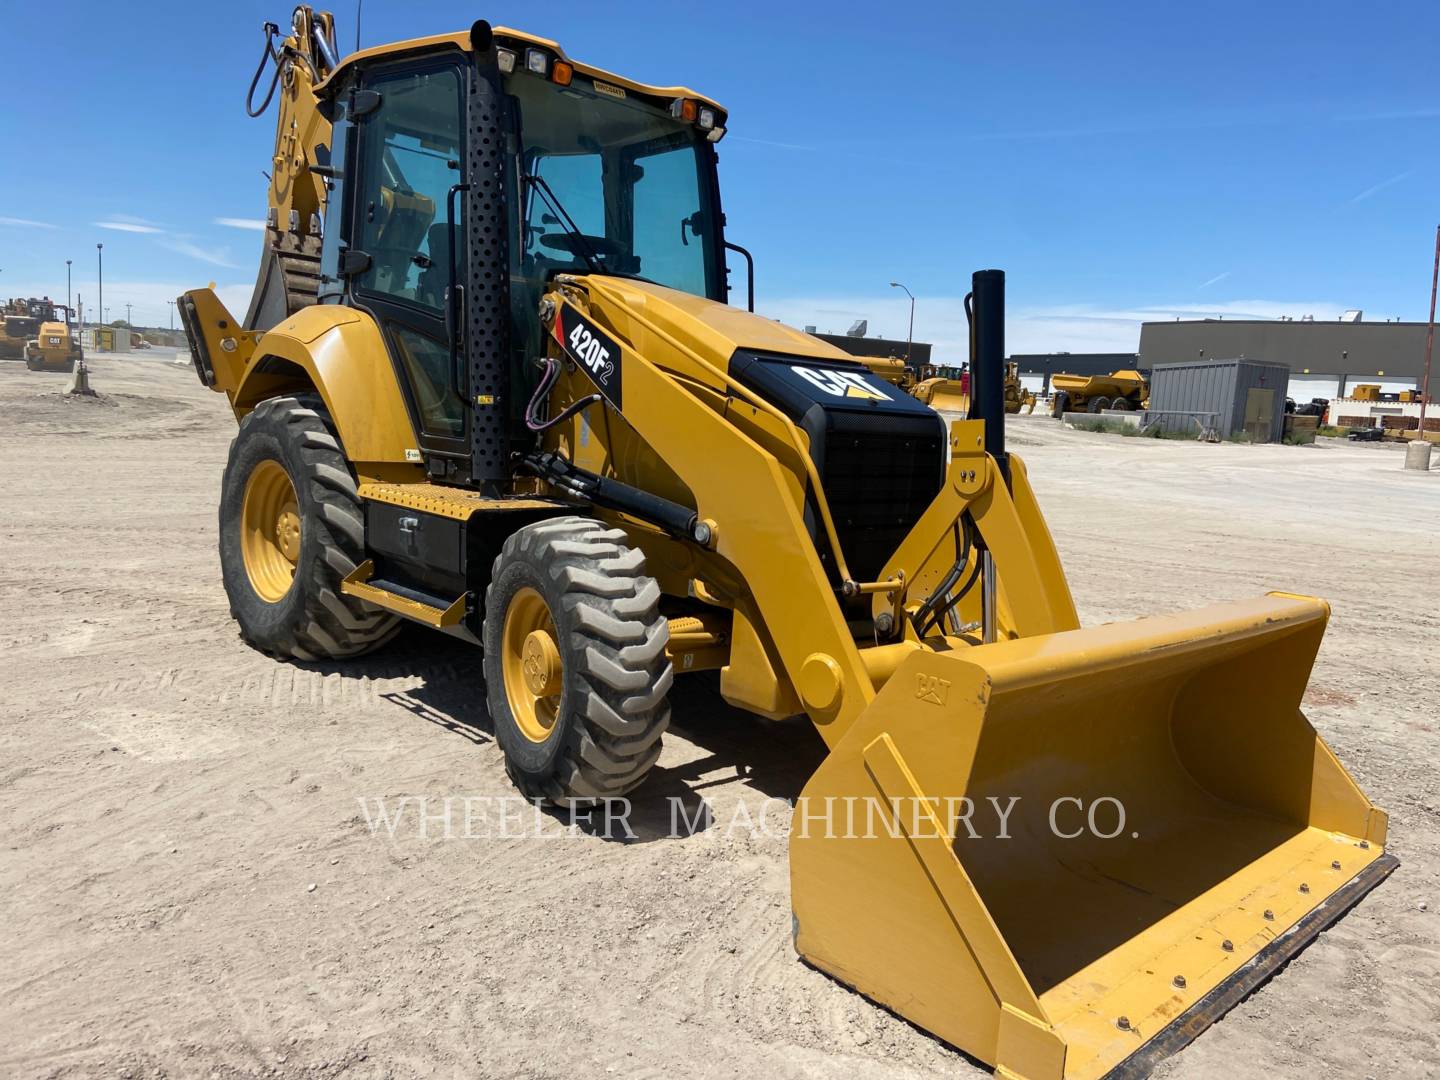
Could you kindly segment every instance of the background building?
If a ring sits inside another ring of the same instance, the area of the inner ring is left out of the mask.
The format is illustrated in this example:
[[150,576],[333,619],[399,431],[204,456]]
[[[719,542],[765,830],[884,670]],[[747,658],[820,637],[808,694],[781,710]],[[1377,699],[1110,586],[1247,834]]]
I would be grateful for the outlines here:
[[[1286,365],[1291,371],[1289,396],[1302,402],[1314,397],[1343,398],[1359,383],[1379,384],[1385,394],[1418,388],[1424,365],[1427,324],[1420,322],[1363,322],[1360,312],[1353,312],[1349,321],[1319,322],[1312,321],[1211,319],[1143,323],[1140,340],[1140,366],[1147,369],[1159,364],[1198,360],[1249,359]],[[1440,364],[1432,366],[1431,395],[1440,387]]]

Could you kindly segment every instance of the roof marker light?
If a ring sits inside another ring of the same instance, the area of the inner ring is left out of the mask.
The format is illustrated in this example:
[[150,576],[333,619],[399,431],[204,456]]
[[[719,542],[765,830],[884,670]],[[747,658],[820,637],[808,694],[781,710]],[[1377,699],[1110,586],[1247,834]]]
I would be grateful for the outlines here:
[[716,119],[715,113],[713,109],[706,107],[701,107],[698,113],[698,126],[703,130],[709,131],[714,128]]
[[534,48],[526,49],[525,62],[527,70],[543,77],[548,75],[549,59],[544,51]]
[[573,68],[570,63],[558,60],[552,65],[551,78],[554,83],[561,86],[567,86],[571,83],[573,75]]
[[497,62],[499,70],[505,74],[509,74],[513,72],[516,64],[516,54],[512,50],[503,49],[497,49]]
[[696,120],[698,105],[694,100],[685,98],[675,98],[670,105],[670,112],[673,117],[692,123]]

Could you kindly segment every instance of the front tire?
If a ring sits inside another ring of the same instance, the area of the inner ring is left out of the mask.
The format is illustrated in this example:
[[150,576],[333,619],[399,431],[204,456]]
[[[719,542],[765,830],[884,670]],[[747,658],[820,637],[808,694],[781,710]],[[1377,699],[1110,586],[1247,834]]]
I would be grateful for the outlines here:
[[485,601],[483,662],[490,716],[512,780],[527,797],[563,804],[586,803],[622,795],[638,787],[658,758],[670,714],[666,697],[674,675],[667,655],[668,621],[659,611],[660,588],[645,572],[644,552],[626,547],[626,533],[592,519],[565,516],[528,525],[510,536],[496,560]]
[[1070,397],[1067,391],[1058,391],[1055,395],[1052,409],[1053,415],[1057,418],[1063,418],[1064,413],[1069,411],[1070,403]]
[[341,581],[365,558],[364,517],[355,479],[319,400],[308,396],[275,398],[264,401],[242,420],[224,472],[219,518],[222,576],[232,611],[245,641],[267,653],[303,660],[354,657],[380,646],[398,630],[399,619],[340,592]]

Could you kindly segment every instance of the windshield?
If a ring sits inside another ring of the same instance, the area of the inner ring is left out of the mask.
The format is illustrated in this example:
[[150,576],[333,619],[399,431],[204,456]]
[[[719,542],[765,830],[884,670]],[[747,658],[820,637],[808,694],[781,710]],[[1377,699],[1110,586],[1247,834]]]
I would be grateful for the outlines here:
[[541,287],[553,271],[587,272],[594,266],[605,272],[636,277],[724,303],[723,273],[717,256],[719,228],[712,193],[711,155],[702,131],[654,106],[624,95],[624,90],[576,73],[572,84],[563,88],[524,71],[510,76],[507,87],[517,105],[524,174],[545,183],[522,181],[521,235],[511,276]]

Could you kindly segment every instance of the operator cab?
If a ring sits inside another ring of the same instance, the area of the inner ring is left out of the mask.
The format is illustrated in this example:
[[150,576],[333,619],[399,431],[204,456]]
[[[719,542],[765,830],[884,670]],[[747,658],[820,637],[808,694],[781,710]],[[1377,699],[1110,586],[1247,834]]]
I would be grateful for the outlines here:
[[447,37],[353,55],[319,89],[333,125],[329,162],[319,169],[329,186],[321,252],[319,302],[347,304],[370,312],[382,328],[433,478],[463,482],[505,476],[503,459],[487,470],[477,447],[504,444],[537,380],[533,362],[545,352],[537,306],[556,273],[609,274],[638,278],[724,303],[728,292],[714,146],[724,131],[720,107],[681,88],[653,89],[571,62],[551,43],[477,23],[469,38]]

